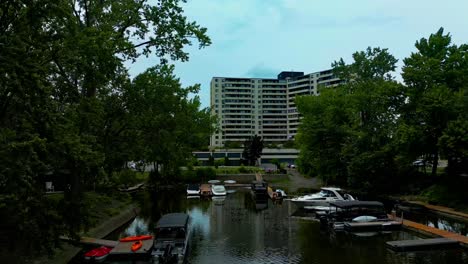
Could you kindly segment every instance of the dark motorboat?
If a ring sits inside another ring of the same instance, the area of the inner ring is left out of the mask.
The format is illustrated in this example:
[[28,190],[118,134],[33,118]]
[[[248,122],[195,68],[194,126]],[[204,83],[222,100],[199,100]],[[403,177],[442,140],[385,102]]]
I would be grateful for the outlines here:
[[375,201],[338,201],[336,202],[331,202],[330,205],[331,209],[328,213],[320,216],[321,223],[327,227],[337,230],[343,230],[355,232],[356,231],[387,231],[401,228],[401,222],[392,221],[388,216],[382,203]]
[[251,191],[255,198],[268,198],[268,187],[266,182],[262,181],[253,181],[251,185]]
[[156,240],[155,238],[152,254],[154,263],[183,263],[185,260],[189,238],[189,215],[182,213],[171,213],[163,216],[158,222],[156,226],[155,234]]
[[189,184],[187,187],[187,196],[199,196],[200,194],[200,185],[198,184]]

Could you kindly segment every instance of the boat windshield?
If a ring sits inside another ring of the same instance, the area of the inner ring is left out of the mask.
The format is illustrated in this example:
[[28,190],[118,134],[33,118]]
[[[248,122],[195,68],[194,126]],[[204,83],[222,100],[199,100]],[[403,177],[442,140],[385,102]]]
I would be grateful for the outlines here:
[[172,239],[185,238],[185,232],[184,228],[160,228],[157,232],[157,238],[160,239]]
[[213,189],[218,192],[226,191],[224,190],[226,189],[222,186],[214,186]]
[[336,194],[334,192],[327,190],[322,189],[318,194],[319,196],[324,197],[336,197]]

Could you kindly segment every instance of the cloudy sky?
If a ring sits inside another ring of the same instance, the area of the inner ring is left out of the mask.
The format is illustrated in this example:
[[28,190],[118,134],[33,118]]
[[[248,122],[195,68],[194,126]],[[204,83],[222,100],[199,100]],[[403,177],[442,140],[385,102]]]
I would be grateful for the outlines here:
[[[274,77],[283,70],[293,70],[308,73],[328,69],[333,61],[343,57],[348,63],[353,52],[364,49],[369,46],[386,48],[401,61],[415,50],[414,45],[415,41],[437,31],[441,27],[451,33],[453,42],[457,44],[468,43],[468,0],[287,0],[189,0],[184,6],[186,16],[207,28],[213,45],[199,51],[195,45],[186,49],[190,52],[190,61],[176,64],[176,73],[184,85],[200,83],[202,87],[200,95],[204,107],[209,106],[209,84],[213,76],[233,77]],[[156,62],[151,59],[142,59],[130,67],[130,73],[134,76]]]

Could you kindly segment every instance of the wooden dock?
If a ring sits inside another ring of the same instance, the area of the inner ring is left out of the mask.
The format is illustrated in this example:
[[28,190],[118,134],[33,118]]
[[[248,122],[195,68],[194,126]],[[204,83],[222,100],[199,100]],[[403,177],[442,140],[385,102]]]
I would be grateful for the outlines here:
[[400,221],[375,221],[371,222],[348,222],[343,225],[346,230],[353,231],[373,230],[378,231],[383,230],[387,231],[392,230],[396,230],[401,228],[402,224]]
[[263,179],[262,174],[258,173],[255,174],[256,180],[257,181],[263,181]]
[[134,256],[141,255],[150,255],[153,244],[154,239],[150,239],[148,240],[141,240],[142,244],[141,248],[134,252],[131,249],[131,247],[134,242],[118,242],[118,244],[111,250],[109,254],[112,255],[120,255],[118,256],[130,255]]
[[[403,220],[402,223],[405,228],[412,230],[419,233],[434,237],[440,237],[456,241],[458,243],[462,246],[464,247],[468,247],[468,236],[465,236],[455,233],[444,230],[439,229],[422,224],[407,220]],[[393,219],[396,220],[400,220],[402,219],[396,218]]]
[[408,251],[425,250],[438,249],[442,249],[459,247],[459,243],[454,240],[446,238],[434,238],[430,239],[420,239],[412,240],[390,241],[386,242],[386,245],[392,250],[401,252]]
[[78,241],[76,241],[70,238],[65,236],[61,236],[60,239],[64,241],[72,243],[77,243],[82,245],[93,246],[99,246],[114,247],[118,245],[120,243],[117,241],[109,240],[93,238],[89,237],[80,237],[82,238]]

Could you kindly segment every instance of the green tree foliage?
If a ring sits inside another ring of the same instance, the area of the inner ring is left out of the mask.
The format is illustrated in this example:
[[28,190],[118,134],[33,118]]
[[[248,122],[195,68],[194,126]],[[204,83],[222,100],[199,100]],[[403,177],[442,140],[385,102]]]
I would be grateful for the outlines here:
[[[198,92],[199,86],[183,88],[173,74],[173,68],[168,62],[177,60],[186,61],[189,57],[184,48],[195,42],[202,48],[210,44],[206,29],[185,18],[179,0],[145,1],[102,1],[88,0],[66,1],[15,1],[5,0],[0,7],[0,114],[0,217],[11,220],[4,225],[16,233],[23,244],[11,243],[13,247],[39,250],[52,248],[64,229],[68,235],[75,235],[87,224],[86,209],[82,203],[83,192],[98,183],[107,181],[105,175],[121,169],[127,160],[144,160],[160,164],[162,176],[170,176],[181,162],[186,161],[191,149],[198,146],[208,134],[212,126],[208,109],[200,110],[199,98],[189,95]],[[125,62],[133,62],[143,55],[156,57],[162,65],[151,68],[131,81],[128,75]],[[56,188],[65,191],[65,199],[60,205],[59,215],[49,206],[43,196],[44,182],[53,178]],[[155,100],[151,102],[145,96]]]
[[417,172],[412,163],[421,156],[432,165],[432,174],[435,175],[440,154],[446,156],[449,162],[447,172],[451,175],[467,173],[467,146],[468,80],[468,45],[451,45],[451,37],[440,29],[437,33],[433,34],[427,39],[423,38],[416,43],[417,51],[404,60],[403,77],[405,84],[401,84],[395,81],[392,75],[397,61],[386,49],[375,48],[353,54],[354,62],[348,65],[342,59],[332,64],[336,75],[342,78],[345,83],[337,87],[322,88],[320,96],[313,97],[307,96],[297,98],[296,103],[303,118],[296,140],[301,149],[299,160],[299,168],[310,175],[318,175],[327,183],[346,185],[370,191],[388,191],[400,189],[397,185],[406,181]]
[[244,142],[244,145],[243,158],[247,161],[248,165],[252,166],[256,165],[256,163],[257,159],[261,156],[263,148],[263,141],[260,136],[255,135]]
[[[408,156],[414,159],[421,156],[432,164],[432,175],[435,175],[440,154],[439,141],[447,127],[449,122],[459,119],[453,126],[461,125],[466,116],[460,116],[466,109],[466,102],[462,98],[467,95],[468,79],[468,45],[457,46],[451,43],[451,36],[441,28],[437,33],[431,35],[428,39],[424,38],[416,42],[417,51],[404,60],[404,66],[402,75],[408,87],[407,91],[408,103],[403,113],[400,133],[407,145]],[[449,156],[455,152],[447,151],[449,160],[453,161],[455,157]]]
[[299,163],[299,167],[305,172],[312,175],[319,175],[326,182],[359,187],[374,186],[378,183],[385,184],[394,180],[394,148],[389,144],[394,133],[398,111],[404,101],[401,85],[394,81],[391,73],[395,68],[396,59],[385,49],[375,48],[369,48],[364,52],[357,52],[353,54],[354,62],[347,66],[342,59],[338,62],[333,63],[335,73],[347,83],[336,88],[323,88],[319,97],[298,97],[297,104],[300,112],[304,118],[297,137],[301,151]]

